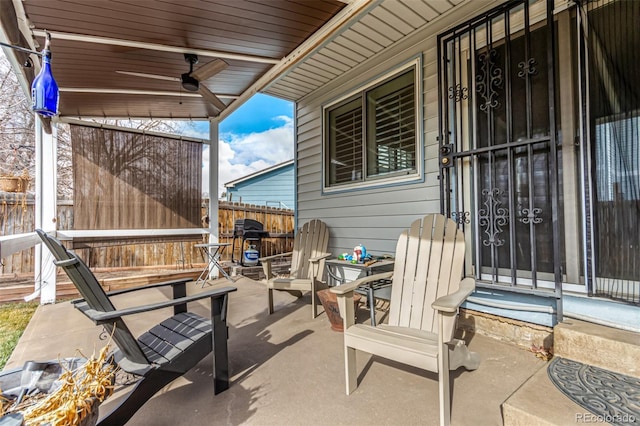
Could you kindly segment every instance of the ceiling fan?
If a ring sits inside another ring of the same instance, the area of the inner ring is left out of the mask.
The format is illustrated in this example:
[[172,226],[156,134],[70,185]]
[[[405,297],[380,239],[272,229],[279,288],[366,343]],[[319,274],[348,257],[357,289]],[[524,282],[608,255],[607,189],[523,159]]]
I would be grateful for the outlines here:
[[197,92],[217,109],[221,111],[226,108],[226,104],[224,103],[204,85],[199,83],[226,69],[229,65],[224,61],[220,59],[216,59],[201,66],[194,71],[193,66],[199,62],[198,55],[185,53],[184,55],[185,61],[189,63],[190,67],[188,72],[184,73],[179,77],[175,77],[160,75],[117,70],[117,73],[147,78],[172,81],[180,82],[184,89],[191,92]]

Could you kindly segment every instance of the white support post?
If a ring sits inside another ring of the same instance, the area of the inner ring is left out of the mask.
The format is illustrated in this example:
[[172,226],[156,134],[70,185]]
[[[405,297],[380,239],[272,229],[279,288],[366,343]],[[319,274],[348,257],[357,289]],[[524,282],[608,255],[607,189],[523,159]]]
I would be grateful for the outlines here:
[[[35,155],[36,159],[35,188],[35,227],[48,232],[57,230],[57,185],[56,174],[57,152],[57,129],[56,124],[52,122],[52,134],[45,134],[40,119],[36,117],[35,132],[36,140]],[[35,248],[35,294],[40,293],[40,304],[56,303],[56,267],[53,262],[53,256],[39,243]]]
[[[209,153],[209,243],[219,243],[218,205],[218,184],[219,178],[218,174],[219,164],[219,119],[209,119],[210,132]],[[211,279],[220,277],[218,268],[212,268],[209,273],[209,278]]]

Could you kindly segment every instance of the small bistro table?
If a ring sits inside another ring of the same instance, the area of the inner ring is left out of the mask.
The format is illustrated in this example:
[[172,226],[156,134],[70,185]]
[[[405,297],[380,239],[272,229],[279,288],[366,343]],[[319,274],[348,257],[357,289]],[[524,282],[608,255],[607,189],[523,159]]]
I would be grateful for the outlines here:
[[233,282],[231,278],[223,268],[219,261],[220,258],[225,248],[231,245],[231,243],[206,243],[202,244],[197,244],[193,246],[201,250],[204,259],[207,264],[202,272],[196,281],[196,283],[202,282],[203,288],[207,281],[206,277],[214,267],[220,271],[224,277]]
[[[348,261],[337,259],[329,259],[325,261],[325,265],[328,277],[328,285],[331,286],[339,285],[362,277],[393,270],[395,260],[391,259],[378,260],[372,263],[351,263]],[[379,280],[358,287],[355,292],[366,296],[370,311],[371,325],[376,326],[375,311],[375,299],[390,300],[391,294],[391,280]]]

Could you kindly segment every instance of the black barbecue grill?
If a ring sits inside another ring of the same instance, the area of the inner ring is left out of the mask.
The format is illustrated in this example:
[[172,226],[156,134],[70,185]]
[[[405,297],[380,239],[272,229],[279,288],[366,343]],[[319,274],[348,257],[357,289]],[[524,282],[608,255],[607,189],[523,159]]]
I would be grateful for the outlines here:
[[[239,263],[244,266],[243,258],[243,254],[245,247],[245,242],[247,241],[255,246],[259,253],[261,245],[261,239],[269,236],[269,232],[265,231],[262,223],[251,219],[237,219],[234,223],[234,227],[232,245],[232,262]],[[240,249],[241,247],[240,260],[238,261],[234,259],[235,247],[235,242],[238,238],[241,242]]]

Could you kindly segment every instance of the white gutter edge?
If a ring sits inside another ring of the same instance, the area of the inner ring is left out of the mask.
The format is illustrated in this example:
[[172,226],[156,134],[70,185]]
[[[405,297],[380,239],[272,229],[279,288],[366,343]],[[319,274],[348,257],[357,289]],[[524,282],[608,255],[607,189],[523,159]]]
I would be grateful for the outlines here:
[[288,55],[275,65],[246,90],[216,118],[221,121],[242,105],[250,98],[278,78],[303,59],[329,38],[347,22],[367,8],[377,4],[380,0],[353,0],[326,24],[305,41],[298,48]]

